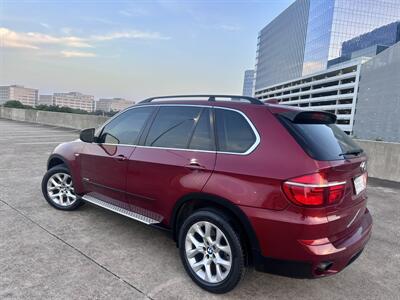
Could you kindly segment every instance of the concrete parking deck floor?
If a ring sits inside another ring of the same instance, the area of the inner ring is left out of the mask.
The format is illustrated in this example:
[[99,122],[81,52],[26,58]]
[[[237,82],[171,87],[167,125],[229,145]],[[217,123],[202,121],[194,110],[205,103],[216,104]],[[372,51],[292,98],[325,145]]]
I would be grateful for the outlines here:
[[243,282],[231,293],[220,296],[208,294],[192,283],[182,267],[175,244],[166,233],[91,205],[86,205],[77,211],[63,212],[52,208],[45,201],[41,193],[40,185],[47,158],[56,144],[77,138],[77,131],[0,119],[0,299],[56,299],[203,299],[225,298],[250,299],[265,299],[270,298],[295,299],[400,299],[400,189],[379,185],[369,185],[369,207],[374,218],[373,235],[364,253],[348,268],[333,277],[313,280],[300,280],[260,273],[249,270]]

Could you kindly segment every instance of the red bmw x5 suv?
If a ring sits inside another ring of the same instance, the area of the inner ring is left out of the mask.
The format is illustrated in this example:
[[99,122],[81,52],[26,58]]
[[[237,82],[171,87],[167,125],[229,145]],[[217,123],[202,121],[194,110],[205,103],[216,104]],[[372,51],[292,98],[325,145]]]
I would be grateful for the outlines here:
[[234,288],[243,276],[247,266],[254,266],[257,270],[297,277],[317,277],[335,274],[359,257],[371,234],[372,218],[366,206],[366,157],[362,150],[343,132],[335,125],[336,116],[327,112],[305,111],[293,107],[264,103],[252,97],[205,95],[199,96],[169,96],[148,99],[119,113],[98,129],[82,130],[79,140],[59,145],[50,156],[42,185],[43,196],[53,207],[64,210],[74,210],[86,201],[149,225],[161,226],[169,229],[179,248],[181,258],[187,273],[201,287],[213,293],[224,293]]

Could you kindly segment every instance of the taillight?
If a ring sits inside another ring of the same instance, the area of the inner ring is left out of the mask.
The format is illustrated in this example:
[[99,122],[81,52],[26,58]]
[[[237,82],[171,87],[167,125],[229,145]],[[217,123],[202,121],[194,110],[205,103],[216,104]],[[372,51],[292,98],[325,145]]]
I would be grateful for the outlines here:
[[304,206],[320,206],[333,204],[339,202],[343,196],[345,191],[346,181],[340,182],[329,182],[323,173],[314,173],[316,174],[307,175],[291,179],[283,183],[283,189],[285,194],[288,198],[290,200],[296,204]]

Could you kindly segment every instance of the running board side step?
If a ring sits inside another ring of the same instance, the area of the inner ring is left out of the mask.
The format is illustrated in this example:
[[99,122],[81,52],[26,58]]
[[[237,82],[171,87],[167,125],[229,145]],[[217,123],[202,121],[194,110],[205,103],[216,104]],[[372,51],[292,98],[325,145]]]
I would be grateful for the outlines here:
[[148,225],[152,224],[156,224],[160,223],[160,221],[144,215],[125,209],[107,202],[101,200],[97,198],[90,195],[85,195],[81,197],[85,201],[114,212],[127,217],[146,224]]

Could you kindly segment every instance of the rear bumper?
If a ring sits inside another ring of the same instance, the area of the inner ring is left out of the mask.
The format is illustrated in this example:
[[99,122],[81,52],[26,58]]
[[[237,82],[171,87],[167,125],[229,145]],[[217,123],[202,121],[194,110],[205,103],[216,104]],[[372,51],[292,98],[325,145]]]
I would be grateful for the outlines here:
[[337,257],[333,257],[332,260],[327,260],[320,258],[313,262],[307,262],[284,260],[266,257],[257,252],[253,253],[254,258],[254,266],[257,271],[264,272],[295,278],[314,278],[323,277],[335,274],[339,272],[356,260],[361,254],[364,248],[361,248],[360,250],[351,256]]
[[[357,226],[350,231],[345,237],[332,243],[327,236],[324,243],[308,244],[301,241],[305,233],[307,236],[307,229],[314,230],[318,225],[303,225],[301,230],[294,232],[284,232],[287,226],[283,225],[282,229],[279,235],[271,234],[275,239],[271,239],[267,227],[261,230],[265,234],[260,236],[260,227],[255,227],[262,251],[253,251],[254,263],[256,270],[286,276],[300,278],[312,278],[332,275],[341,271],[358,258],[370,238],[372,229],[372,218],[367,208],[365,212]],[[279,228],[279,224],[275,224],[275,229]],[[256,218],[260,218],[260,214],[256,214]],[[254,223],[260,225],[259,221]]]

